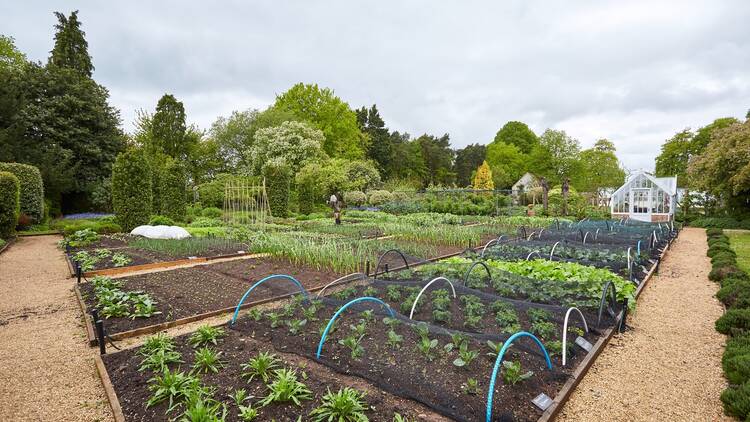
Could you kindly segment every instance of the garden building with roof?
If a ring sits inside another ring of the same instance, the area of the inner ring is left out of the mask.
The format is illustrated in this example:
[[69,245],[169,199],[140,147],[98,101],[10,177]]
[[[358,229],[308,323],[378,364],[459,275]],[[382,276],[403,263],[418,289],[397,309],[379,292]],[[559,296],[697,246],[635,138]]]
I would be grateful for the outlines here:
[[612,218],[637,220],[651,222],[672,221],[677,203],[677,177],[656,177],[646,171],[640,170],[629,175],[625,183],[612,194],[610,204]]

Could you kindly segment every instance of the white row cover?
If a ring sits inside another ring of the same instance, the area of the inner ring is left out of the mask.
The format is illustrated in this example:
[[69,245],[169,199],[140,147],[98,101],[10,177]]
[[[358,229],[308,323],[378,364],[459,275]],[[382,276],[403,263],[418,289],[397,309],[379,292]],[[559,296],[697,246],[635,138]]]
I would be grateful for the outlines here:
[[191,237],[191,236],[184,228],[177,226],[158,225],[158,226],[143,225],[137,227],[131,231],[131,234],[153,239],[183,239]]

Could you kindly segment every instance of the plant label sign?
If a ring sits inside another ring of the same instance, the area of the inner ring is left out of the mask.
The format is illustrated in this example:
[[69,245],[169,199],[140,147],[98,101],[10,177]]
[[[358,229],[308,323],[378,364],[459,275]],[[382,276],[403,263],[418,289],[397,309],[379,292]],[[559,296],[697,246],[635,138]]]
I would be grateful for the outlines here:
[[540,393],[539,395],[535,397],[532,401],[533,404],[541,410],[544,411],[552,405],[553,401],[551,398],[544,393]]
[[575,343],[575,344],[579,346],[586,351],[589,352],[592,350],[593,346],[591,343],[584,338],[580,336],[576,338]]

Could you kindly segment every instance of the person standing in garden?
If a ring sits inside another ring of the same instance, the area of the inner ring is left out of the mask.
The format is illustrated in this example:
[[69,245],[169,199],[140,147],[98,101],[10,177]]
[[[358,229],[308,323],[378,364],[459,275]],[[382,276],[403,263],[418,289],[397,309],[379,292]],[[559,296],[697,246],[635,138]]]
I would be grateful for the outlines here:
[[543,202],[543,213],[546,217],[548,214],[548,201],[549,185],[546,178],[542,177],[540,182],[542,189],[543,194],[542,198]]
[[569,187],[569,178],[565,177],[561,188],[562,194],[562,214],[563,216],[567,216],[567,208],[568,203],[567,203],[570,185]]
[[336,226],[341,224],[341,201],[337,194],[333,193],[329,199],[329,203],[333,210],[333,214]]

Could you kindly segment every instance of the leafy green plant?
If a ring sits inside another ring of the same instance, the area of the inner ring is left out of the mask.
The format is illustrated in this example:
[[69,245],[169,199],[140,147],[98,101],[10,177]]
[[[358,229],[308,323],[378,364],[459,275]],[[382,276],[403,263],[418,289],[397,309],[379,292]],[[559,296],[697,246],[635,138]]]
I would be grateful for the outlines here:
[[103,248],[99,248],[101,249],[95,249],[94,252],[95,256],[99,259],[104,259],[109,257],[112,253],[109,249]]
[[251,308],[247,313],[248,317],[257,322],[261,320],[263,316],[263,312],[260,309],[256,308]]
[[142,361],[138,371],[149,370],[153,372],[162,372],[168,369],[168,364],[178,363],[182,363],[181,354],[173,349],[166,348],[162,349],[157,349],[148,353]]
[[554,323],[545,321],[536,321],[531,326],[531,331],[537,335],[545,339],[548,339],[555,335],[556,331],[556,327]]
[[366,296],[373,297],[377,295],[378,291],[377,289],[371,286],[366,288],[363,291],[363,296]]
[[478,381],[474,378],[468,378],[466,382],[463,386],[463,389],[466,394],[471,395],[475,395],[479,394],[479,386]]
[[516,361],[503,361],[503,366],[504,370],[502,374],[505,382],[511,385],[514,385],[529,378],[534,375],[532,371],[523,372],[520,362]]
[[328,389],[326,394],[321,398],[321,404],[310,413],[312,420],[316,422],[334,421],[343,422],[365,422],[369,420],[364,412],[367,410],[368,406],[364,399],[364,394],[350,387],[346,387],[333,393]]
[[186,409],[180,418],[178,422],[222,422],[226,421],[227,411],[226,405],[206,396],[200,392],[191,390],[186,393],[185,400]]
[[159,333],[152,336],[147,337],[144,341],[143,345],[139,348],[138,353],[143,356],[147,356],[159,350],[175,350],[174,340],[165,333]]
[[96,255],[92,255],[85,251],[80,251],[73,255],[72,260],[80,265],[83,272],[91,271],[100,260]]
[[302,400],[312,400],[312,393],[307,386],[298,380],[296,371],[289,369],[283,368],[274,371],[274,380],[267,386],[270,391],[268,395],[260,402],[263,407],[271,403],[292,401],[295,405],[300,406]]
[[224,329],[217,327],[212,327],[208,325],[202,325],[190,337],[188,341],[194,348],[211,344],[216,345],[218,344],[218,340],[225,335]]
[[307,324],[307,320],[305,319],[296,319],[294,320],[288,321],[287,324],[289,331],[292,335],[296,335],[300,333],[305,325]]
[[131,319],[142,318],[148,318],[161,313],[160,311],[157,311],[155,306],[158,302],[153,301],[148,294],[138,294],[130,297],[133,304],[133,311],[130,315]]
[[399,349],[404,339],[402,335],[397,334],[394,330],[389,330],[387,334],[388,336],[387,344],[393,348],[394,349]]
[[385,317],[381,321],[391,330],[395,329],[400,323],[400,322],[397,318]]
[[271,371],[274,370],[280,366],[281,362],[276,355],[269,352],[260,351],[256,357],[249,359],[248,363],[240,365],[243,371],[241,376],[251,382],[257,375],[264,383],[267,383],[271,375]]
[[193,368],[198,372],[209,372],[217,373],[225,364],[220,360],[221,352],[217,352],[207,347],[203,347],[195,352],[195,358]]
[[282,321],[283,316],[281,313],[273,312],[267,312],[266,315],[270,322],[270,327],[275,329],[279,327],[283,321],[283,319]]
[[461,343],[461,346],[459,348],[459,357],[453,361],[453,365],[460,367],[466,367],[479,356],[479,352],[475,350],[470,350],[468,347],[468,343]]
[[422,337],[417,344],[417,349],[430,361],[434,360],[433,350],[437,349],[438,343],[438,339],[431,339]]
[[173,410],[176,403],[184,399],[190,392],[195,390],[199,387],[200,379],[193,375],[176,370],[173,372],[165,368],[161,373],[148,380],[148,389],[152,394],[146,402],[146,408],[168,400],[168,408],[167,413]]
[[411,420],[405,417],[398,413],[395,413],[394,415],[393,422],[412,422]]
[[248,399],[247,393],[245,389],[238,389],[231,397],[234,402],[238,408],[238,415],[241,421],[245,422],[249,422],[255,420],[259,414],[258,410],[250,406],[246,406],[245,403]]
[[348,336],[343,339],[339,340],[339,344],[343,345],[349,349],[351,353],[351,357],[354,359],[358,359],[363,355],[365,350],[361,344],[362,336],[357,336],[353,334]]
[[401,294],[399,286],[395,285],[388,285],[386,288],[386,296],[388,300],[392,302],[396,302],[400,300],[401,298]]
[[128,256],[122,253],[114,253],[111,258],[111,261],[115,268],[116,267],[123,267],[131,263],[132,259]]

